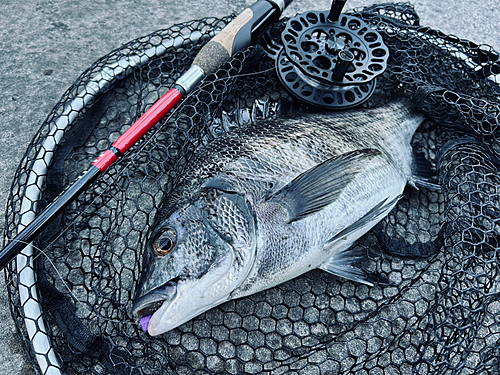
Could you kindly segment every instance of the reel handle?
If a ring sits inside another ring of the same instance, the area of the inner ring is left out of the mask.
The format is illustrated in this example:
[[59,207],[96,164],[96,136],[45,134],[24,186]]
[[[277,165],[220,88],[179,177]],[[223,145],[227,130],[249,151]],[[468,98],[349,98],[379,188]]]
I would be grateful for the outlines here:
[[347,0],[333,0],[332,3],[329,15],[327,17],[330,22],[337,22],[341,14]]

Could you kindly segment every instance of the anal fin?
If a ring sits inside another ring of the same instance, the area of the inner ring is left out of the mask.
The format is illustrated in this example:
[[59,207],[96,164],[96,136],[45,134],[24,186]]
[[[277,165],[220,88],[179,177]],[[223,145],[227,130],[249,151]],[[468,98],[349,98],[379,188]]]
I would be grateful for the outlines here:
[[382,286],[389,285],[389,280],[383,275],[372,273],[368,273],[359,267],[352,265],[355,263],[360,263],[366,260],[366,251],[358,247],[350,248],[339,253],[329,259],[319,267],[321,269],[336,276],[349,280],[370,286],[380,285]]
[[339,252],[335,253],[334,247],[341,241],[349,239],[350,236],[352,242],[372,228],[376,223],[388,214],[400,198],[399,195],[390,200],[387,198],[381,201],[365,214],[358,220],[342,230],[329,240],[325,246],[325,250],[333,252],[333,256],[320,266],[319,268],[335,275],[354,281],[368,285],[373,286],[377,284],[387,284],[386,279],[380,275],[369,274],[357,267],[353,266],[354,263],[361,263],[366,257],[365,253],[356,248],[348,248]]

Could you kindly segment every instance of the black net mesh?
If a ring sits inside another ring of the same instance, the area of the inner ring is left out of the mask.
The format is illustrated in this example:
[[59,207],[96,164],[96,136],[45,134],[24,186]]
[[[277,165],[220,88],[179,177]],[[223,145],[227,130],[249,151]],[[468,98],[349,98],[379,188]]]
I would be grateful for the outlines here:
[[[52,374],[58,363],[65,374],[202,374],[206,373],[397,374],[494,374],[499,372],[500,302],[498,295],[498,260],[500,225],[500,176],[498,172],[500,91],[495,74],[500,73],[499,56],[494,50],[419,25],[418,16],[410,4],[385,4],[352,11],[381,33],[390,51],[388,69],[378,81],[377,90],[366,106],[378,106],[400,91],[408,94],[430,118],[414,136],[414,149],[432,163],[443,187],[442,191],[409,189],[390,215],[354,245],[368,252],[363,268],[389,278],[389,286],[368,287],[316,270],[269,290],[216,307],[156,339],[144,334],[131,313],[133,293],[139,276],[143,246],[155,221],[156,210],[173,186],[194,149],[220,133],[250,121],[308,109],[288,96],[277,81],[273,61],[259,45],[241,52],[211,76],[147,137],[74,202],[38,239],[35,263],[11,262],[6,274],[13,316],[24,345],[38,372]],[[189,22],[139,38],[97,61],[64,95],[29,146],[13,182],[6,217],[7,238],[16,236],[23,212],[41,209],[84,171],[125,129],[162,95],[189,66],[200,47],[231,18]],[[269,36],[277,42],[285,23],[280,22],[271,29]],[[30,330],[45,330],[54,350],[41,346],[43,335]],[[41,186],[41,198],[30,193],[37,184]],[[39,298],[43,313],[30,306]],[[29,272],[36,276],[33,285],[29,281]]]

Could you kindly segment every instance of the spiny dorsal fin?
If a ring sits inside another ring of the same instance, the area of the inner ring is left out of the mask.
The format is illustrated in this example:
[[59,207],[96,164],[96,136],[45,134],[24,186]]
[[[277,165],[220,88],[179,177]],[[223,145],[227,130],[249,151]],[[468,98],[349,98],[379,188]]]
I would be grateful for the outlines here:
[[363,149],[346,153],[329,159],[321,163],[309,170],[301,174],[279,191],[269,197],[267,200],[277,202],[281,204],[288,210],[290,217],[289,222],[299,220],[322,209],[337,199],[345,188],[365,166],[367,162],[375,156],[380,154],[379,150],[369,149]]

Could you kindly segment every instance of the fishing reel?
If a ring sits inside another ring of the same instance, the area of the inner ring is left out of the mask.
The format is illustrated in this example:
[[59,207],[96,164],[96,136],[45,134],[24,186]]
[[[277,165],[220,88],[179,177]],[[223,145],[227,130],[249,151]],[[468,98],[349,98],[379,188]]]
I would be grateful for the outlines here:
[[346,1],[333,0],[331,11],[309,11],[290,18],[281,36],[282,46],[273,53],[278,77],[287,90],[300,101],[324,109],[347,109],[360,105],[368,100],[376,88],[376,78],[386,70],[389,52],[380,34],[359,18],[341,13]]

